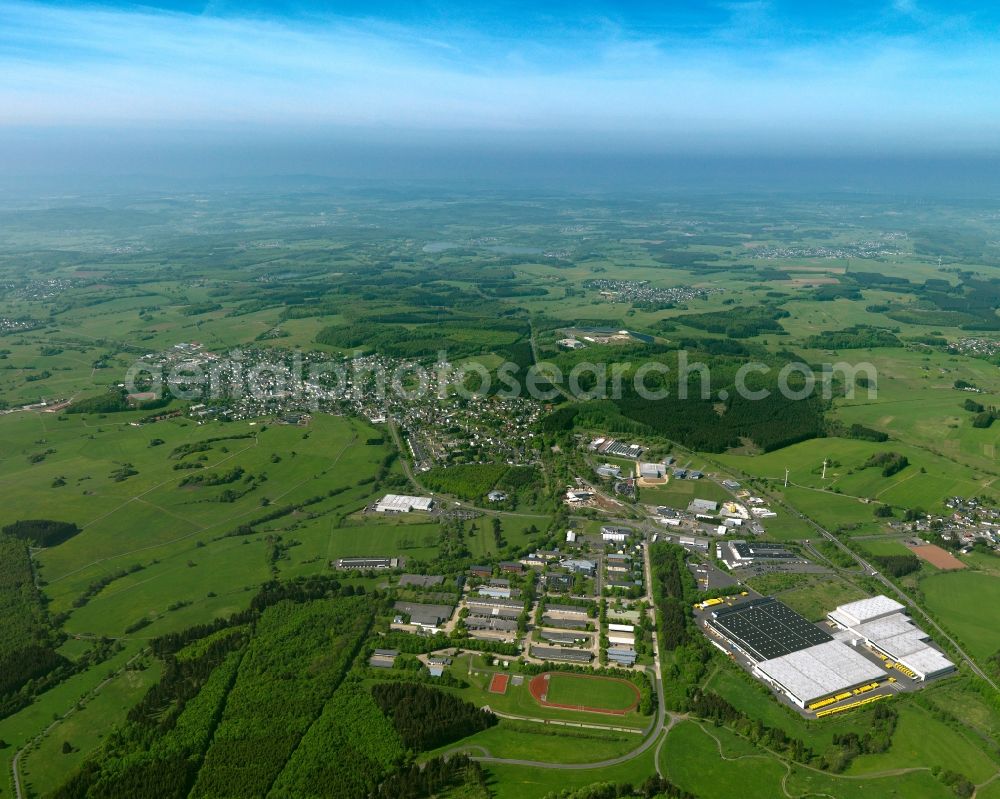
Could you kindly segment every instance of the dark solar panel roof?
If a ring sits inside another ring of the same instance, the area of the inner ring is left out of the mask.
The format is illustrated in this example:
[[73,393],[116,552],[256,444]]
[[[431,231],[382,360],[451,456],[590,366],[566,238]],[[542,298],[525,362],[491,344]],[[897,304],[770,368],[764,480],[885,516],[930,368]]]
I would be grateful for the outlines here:
[[782,603],[772,598],[762,598],[724,608],[713,613],[712,625],[758,662],[778,657],[832,640],[830,635]]
[[731,548],[744,558],[769,559],[794,559],[802,557],[783,547],[774,545],[742,542],[735,541],[730,543]]

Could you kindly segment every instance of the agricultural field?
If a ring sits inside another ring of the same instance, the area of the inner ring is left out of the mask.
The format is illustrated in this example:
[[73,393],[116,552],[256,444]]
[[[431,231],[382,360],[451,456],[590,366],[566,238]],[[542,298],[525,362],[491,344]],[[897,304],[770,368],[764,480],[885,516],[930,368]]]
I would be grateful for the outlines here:
[[994,607],[995,602],[1000,601],[1000,578],[993,574],[969,570],[961,572],[941,572],[924,576],[920,580],[919,585],[929,611],[966,646],[977,659],[984,660],[1000,650],[1000,632],[983,609]]
[[[91,781],[145,768],[162,796],[307,795],[315,783],[354,797],[448,770],[439,758],[461,751],[490,760],[465,765],[429,794],[467,799],[530,799],[610,780],[638,785],[658,773],[701,799],[732,796],[947,797],[953,771],[988,798],[998,783],[996,697],[969,670],[871,710],[806,722],[702,642],[689,625],[694,588],[681,560],[664,595],[654,594],[670,727],[665,733],[638,709],[632,683],[556,671],[546,680],[544,705],[531,695],[533,673],[506,644],[472,655],[469,639],[447,639],[451,664],[438,679],[423,664],[427,639],[390,630],[396,599],[442,601],[433,587],[400,589],[400,572],[443,576],[452,596],[472,565],[497,565],[542,549],[596,557],[598,544],[569,545],[567,528],[593,539],[609,520],[646,530],[646,504],[686,509],[692,499],[731,500],[717,480],[733,478],[779,513],[764,522],[767,539],[809,543],[825,572],[750,577],[749,584],[818,622],[836,605],[870,595],[878,586],[816,529],[821,525],[870,560],[910,554],[901,541],[939,531],[906,527],[924,512],[945,525],[956,495],[992,508],[1000,498],[996,308],[1000,306],[993,208],[971,204],[888,207],[876,199],[702,197],[649,203],[598,197],[520,200],[446,190],[409,203],[377,191],[323,188],[157,200],[104,196],[101,208],[12,212],[0,236],[0,505],[0,527],[65,532],[51,541],[0,533],[4,557],[0,756],[9,771],[17,753],[25,798],[84,796]],[[440,354],[496,380],[503,366],[550,361],[566,371],[586,362],[668,366],[663,402],[625,394],[577,402],[567,396],[429,400],[381,398],[365,380],[322,401],[127,395],[121,389],[131,366],[266,359],[313,364],[355,355],[386,368],[434,367]],[[924,563],[898,581],[994,679],[1000,639],[983,610],[1000,603],[1000,559],[982,542],[949,574]],[[605,460],[585,448],[598,434],[635,442],[712,476],[646,488],[612,508],[567,508],[562,493]],[[738,369],[750,360],[772,368],[763,388],[787,361],[869,363],[878,376],[876,397],[861,380],[829,401],[742,401],[732,390]],[[681,352],[712,371],[710,397],[679,399]],[[433,513],[378,514],[369,506],[386,493],[434,495]],[[333,574],[331,563],[348,555],[403,559],[400,568]],[[410,646],[391,670],[367,661],[387,635]],[[335,772],[326,753],[342,750],[353,768]],[[581,350],[558,344],[569,330],[584,340]],[[489,690],[497,672],[510,678],[503,692]],[[516,763],[527,760],[577,768],[545,769]],[[601,343],[601,330],[633,333]]]

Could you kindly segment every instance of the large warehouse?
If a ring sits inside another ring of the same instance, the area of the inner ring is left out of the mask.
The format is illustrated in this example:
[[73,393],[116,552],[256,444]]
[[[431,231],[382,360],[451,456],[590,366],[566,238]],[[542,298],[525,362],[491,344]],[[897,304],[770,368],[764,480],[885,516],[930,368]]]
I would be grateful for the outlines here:
[[397,513],[410,512],[415,510],[422,511],[430,511],[433,506],[433,499],[429,497],[422,497],[403,495],[387,494],[377,503],[374,509],[376,512],[387,513]]
[[766,597],[714,610],[708,623],[751,661],[753,674],[786,695],[797,706],[804,709],[816,701],[837,695],[874,682],[885,676],[881,668],[845,643],[834,640],[829,634],[774,598]]
[[939,651],[929,644],[929,635],[915,625],[909,617],[904,614],[904,606],[886,596],[877,596],[840,606],[828,615],[829,619],[848,632],[851,643],[856,646],[863,644],[901,666],[903,673],[910,672],[916,679],[925,680],[951,672],[957,667]]
[[831,640],[820,644],[756,664],[753,670],[755,675],[775,686],[789,697],[794,703],[803,708],[824,697],[833,696],[882,679],[885,675],[882,669],[849,646],[839,641]]
[[782,603],[769,596],[713,610],[710,624],[750,659],[757,662],[779,657],[798,650],[830,641],[830,635]]

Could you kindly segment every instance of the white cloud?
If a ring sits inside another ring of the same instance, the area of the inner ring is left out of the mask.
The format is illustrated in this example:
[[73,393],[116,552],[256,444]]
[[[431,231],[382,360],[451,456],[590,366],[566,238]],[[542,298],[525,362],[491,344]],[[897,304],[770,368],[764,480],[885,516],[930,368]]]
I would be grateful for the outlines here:
[[[671,140],[758,136],[838,141],[850,136],[862,141],[906,134],[929,141],[989,143],[1000,119],[1000,100],[991,85],[999,65],[988,41],[964,40],[960,49],[911,37],[849,37],[824,44],[734,48],[732,26],[718,44],[646,36],[606,22],[559,39],[518,42],[469,30],[431,30],[333,18],[303,22],[0,2],[0,125],[147,124],[231,124],[285,126],[391,127],[427,130],[578,131]],[[729,6],[734,18],[771,30],[769,4],[752,2]]]

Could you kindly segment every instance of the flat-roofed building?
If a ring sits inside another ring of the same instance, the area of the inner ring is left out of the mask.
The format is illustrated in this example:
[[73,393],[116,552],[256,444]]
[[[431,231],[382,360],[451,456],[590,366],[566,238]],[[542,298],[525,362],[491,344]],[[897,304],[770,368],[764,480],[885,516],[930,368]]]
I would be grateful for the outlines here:
[[399,654],[398,650],[390,649],[375,649],[368,661],[370,665],[376,668],[392,668]]
[[630,667],[635,664],[637,656],[635,650],[624,647],[611,647],[606,650],[608,659],[618,665]]
[[542,624],[547,627],[554,627],[562,629],[585,629],[588,624],[587,618],[573,617],[558,617],[544,614],[542,618]]
[[395,558],[363,557],[346,557],[335,560],[335,567],[339,570],[377,570],[395,568],[399,565],[399,560]]
[[399,586],[430,587],[439,585],[443,583],[445,577],[438,575],[426,575],[404,574],[400,576]]
[[688,506],[688,511],[697,514],[713,514],[717,512],[718,508],[718,503],[714,501],[698,498],[692,500]]
[[588,609],[584,607],[555,603],[548,603],[545,610],[550,613],[555,613],[572,616],[580,616],[585,618],[589,617]]
[[433,497],[421,497],[406,495],[387,494],[375,505],[374,511],[382,513],[405,513],[413,511],[430,511],[433,506]]
[[665,476],[665,468],[664,464],[660,463],[641,462],[639,465],[639,477],[651,480],[662,480]]
[[587,575],[593,575],[596,571],[596,563],[586,559],[573,558],[564,560],[559,565],[573,572],[581,573]]
[[602,540],[621,543],[626,541],[633,533],[632,528],[620,526],[602,526],[601,529]]
[[411,624],[426,628],[436,628],[451,618],[455,607],[449,605],[429,604],[404,601],[396,601],[393,608],[400,613],[409,615]]
[[817,700],[851,690],[856,687],[878,681],[885,676],[884,671],[877,665],[843,642],[832,640],[821,644],[757,663],[754,667],[754,673],[783,692],[796,705],[803,709]]
[[925,680],[953,672],[957,666],[931,644],[929,635],[917,626],[902,611],[903,605],[885,596],[878,596],[840,606],[828,615],[829,619],[846,630],[850,641],[855,645],[863,644],[893,662],[899,664],[916,679]]
[[562,645],[584,645],[589,646],[592,641],[592,637],[589,633],[583,632],[568,632],[562,631],[542,630],[540,633],[541,638],[551,643]]
[[590,663],[593,659],[593,653],[587,650],[579,649],[550,647],[534,646],[534,645],[529,648],[531,656],[541,660],[554,661],[563,661],[583,663]]
[[883,617],[902,612],[906,607],[900,603],[883,595],[879,595],[838,606],[828,617],[844,627],[854,627]]

